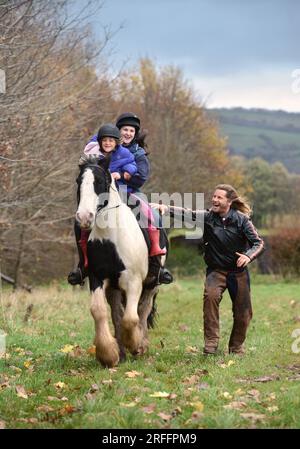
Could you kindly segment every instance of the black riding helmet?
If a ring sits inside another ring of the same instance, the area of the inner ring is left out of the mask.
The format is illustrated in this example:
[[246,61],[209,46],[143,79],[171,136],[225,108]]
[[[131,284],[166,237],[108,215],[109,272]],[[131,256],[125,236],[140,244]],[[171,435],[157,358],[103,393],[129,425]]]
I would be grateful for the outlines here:
[[101,140],[102,139],[106,137],[111,137],[119,141],[120,137],[120,132],[117,126],[116,126],[112,124],[106,124],[102,126],[101,126],[99,130],[97,136],[97,140],[99,144]]
[[139,117],[135,114],[130,112],[127,112],[122,114],[117,118],[116,125],[119,129],[126,125],[134,127],[136,131],[136,135],[139,132],[140,128],[140,121]]

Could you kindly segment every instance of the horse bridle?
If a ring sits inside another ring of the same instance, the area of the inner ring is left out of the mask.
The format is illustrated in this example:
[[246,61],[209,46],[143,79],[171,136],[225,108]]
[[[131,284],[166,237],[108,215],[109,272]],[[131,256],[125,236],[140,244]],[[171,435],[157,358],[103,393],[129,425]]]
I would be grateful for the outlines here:
[[[105,180],[105,192],[108,193],[110,188],[115,191],[117,192],[118,190],[112,186],[107,172],[103,168],[96,164],[86,164],[86,168],[93,167],[97,168],[98,169],[104,174]],[[108,200],[105,200],[104,204],[100,205],[102,204],[97,205],[97,210],[96,208],[97,214],[98,216],[105,207],[105,211],[112,209],[119,208],[122,203],[116,205],[109,208],[106,208],[106,207],[108,203]]]

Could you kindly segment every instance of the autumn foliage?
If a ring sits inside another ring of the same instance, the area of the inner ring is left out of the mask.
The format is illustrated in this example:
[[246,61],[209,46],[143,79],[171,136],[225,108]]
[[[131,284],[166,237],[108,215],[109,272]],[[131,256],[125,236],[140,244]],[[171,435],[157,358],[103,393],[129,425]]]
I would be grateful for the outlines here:
[[279,230],[268,238],[271,264],[272,269],[275,273],[279,273],[285,276],[292,275],[300,276],[300,230],[299,226],[294,228],[288,228]]

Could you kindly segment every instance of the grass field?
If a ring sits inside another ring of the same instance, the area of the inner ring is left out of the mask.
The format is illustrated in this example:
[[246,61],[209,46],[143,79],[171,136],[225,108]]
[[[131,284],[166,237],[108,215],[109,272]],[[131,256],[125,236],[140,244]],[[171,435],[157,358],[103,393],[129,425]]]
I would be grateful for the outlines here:
[[115,369],[102,369],[95,360],[93,352],[93,322],[89,312],[89,295],[87,290],[75,289],[59,284],[36,289],[30,294],[22,291],[15,293],[6,290],[1,292],[0,329],[6,330],[6,357],[0,360],[0,428],[191,428],[300,428],[300,343],[292,332],[300,328],[300,291],[298,283],[284,283],[268,277],[256,278],[252,285],[254,315],[247,338],[247,354],[243,357],[227,355],[226,348],[231,328],[231,309],[229,296],[225,295],[221,305],[221,336],[220,355],[206,359],[202,354],[203,329],[201,312],[203,279],[196,277],[183,279],[161,289],[158,299],[159,316],[156,328],[151,333],[151,344],[149,353],[139,360],[129,356],[127,361]]

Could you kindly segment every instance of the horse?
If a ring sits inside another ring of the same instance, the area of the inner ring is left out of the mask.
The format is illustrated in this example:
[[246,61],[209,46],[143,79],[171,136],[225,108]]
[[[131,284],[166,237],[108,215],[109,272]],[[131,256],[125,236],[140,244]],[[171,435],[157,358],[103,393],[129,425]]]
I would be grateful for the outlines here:
[[[143,233],[133,212],[121,198],[118,190],[109,170],[109,159],[92,156],[85,156],[79,165],[80,171],[77,181],[78,187],[78,207],[75,218],[82,229],[91,230],[87,245],[88,271],[91,299],[90,311],[95,323],[95,333],[96,359],[105,367],[113,367],[126,359],[126,349],[135,356],[144,354],[149,346],[148,328],[152,324],[155,313],[155,299],[158,292],[157,284],[147,283],[148,266],[149,262],[148,247]],[[107,302],[110,306],[115,335],[113,336],[110,330]],[[164,264],[166,256],[160,261]]]

